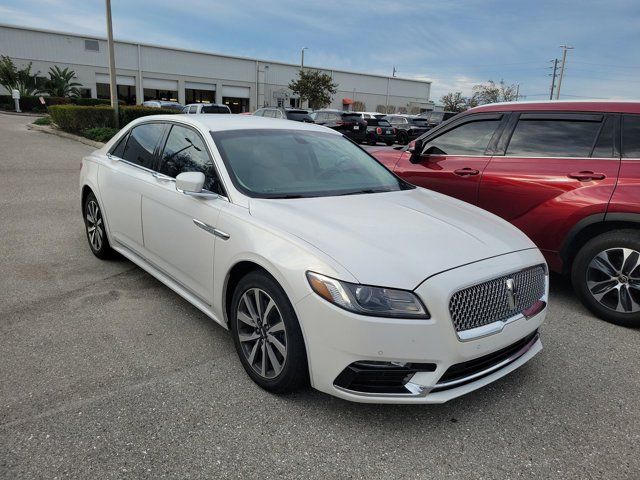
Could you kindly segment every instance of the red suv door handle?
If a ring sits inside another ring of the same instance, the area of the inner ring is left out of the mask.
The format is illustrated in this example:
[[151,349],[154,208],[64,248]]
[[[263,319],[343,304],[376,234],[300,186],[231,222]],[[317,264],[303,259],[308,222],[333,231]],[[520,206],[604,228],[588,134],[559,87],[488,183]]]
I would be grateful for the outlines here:
[[474,169],[470,168],[466,167],[468,168],[465,168],[454,170],[454,174],[461,176],[471,176],[480,174],[479,170]]
[[568,176],[570,178],[576,179],[580,181],[601,180],[605,179],[606,175],[599,173],[595,173],[591,171],[581,171],[579,172],[569,173]]

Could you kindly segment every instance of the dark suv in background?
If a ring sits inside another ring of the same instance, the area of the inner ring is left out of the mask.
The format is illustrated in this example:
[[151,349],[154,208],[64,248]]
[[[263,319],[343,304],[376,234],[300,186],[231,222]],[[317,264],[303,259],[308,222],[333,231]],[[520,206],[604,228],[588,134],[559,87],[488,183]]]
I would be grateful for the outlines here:
[[459,114],[455,112],[443,111],[432,111],[428,112],[424,112],[418,116],[426,120],[430,129],[452,118]]
[[372,151],[374,156],[402,178],[414,184],[452,196],[486,209],[517,226],[535,242],[544,255],[551,270],[570,275],[575,291],[584,304],[599,317],[620,325],[640,327],[640,102],[565,102],[564,101],[486,105],[469,110],[431,130],[417,140],[411,149]]
[[256,110],[252,115],[264,117],[285,119],[302,122],[313,123],[313,119],[309,115],[308,110],[281,107],[266,107]]
[[396,130],[385,118],[372,116],[371,118],[366,118],[367,126],[367,140],[369,144],[374,145],[378,143],[385,143],[388,147],[394,144],[396,140]]
[[430,128],[425,118],[417,116],[401,115],[389,115],[384,118],[396,129],[396,141],[400,144],[405,145],[426,132]]
[[360,113],[336,110],[318,110],[311,114],[313,119],[316,124],[328,127],[340,132],[346,136],[359,143],[364,143],[367,139],[367,123],[362,117]]

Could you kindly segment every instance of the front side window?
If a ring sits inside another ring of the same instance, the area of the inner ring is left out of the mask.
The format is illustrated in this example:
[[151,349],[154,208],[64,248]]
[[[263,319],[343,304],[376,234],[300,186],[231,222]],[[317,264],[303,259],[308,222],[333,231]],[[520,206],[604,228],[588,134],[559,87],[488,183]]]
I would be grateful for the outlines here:
[[430,149],[430,153],[445,155],[460,155],[479,156],[484,155],[486,149],[494,133],[500,122],[499,118],[494,120],[479,120],[466,123],[446,132],[432,140],[429,140],[425,147],[426,149]]
[[212,132],[212,136],[236,187],[249,196],[263,198],[310,197],[394,191],[411,187],[396,177],[368,154],[341,135],[297,130],[266,130],[240,130]]
[[216,179],[213,163],[201,138],[198,134],[191,129],[176,125],[172,126],[166,142],[161,156],[162,160],[160,165],[159,172],[165,175],[175,178],[181,173],[188,172],[202,172],[205,176],[205,182],[203,188],[212,192],[220,193],[218,183]]
[[640,159],[640,116],[633,116],[627,115],[623,117],[622,138],[622,147],[623,157],[628,158],[635,158]]
[[159,123],[149,123],[140,125],[133,128],[130,134],[123,153],[122,158],[130,162],[144,167],[149,169],[153,169],[155,161],[154,151],[163,132],[165,124]]
[[600,120],[596,121],[553,119],[520,119],[513,133],[506,152],[507,156],[548,157],[589,157],[601,124],[601,115]]

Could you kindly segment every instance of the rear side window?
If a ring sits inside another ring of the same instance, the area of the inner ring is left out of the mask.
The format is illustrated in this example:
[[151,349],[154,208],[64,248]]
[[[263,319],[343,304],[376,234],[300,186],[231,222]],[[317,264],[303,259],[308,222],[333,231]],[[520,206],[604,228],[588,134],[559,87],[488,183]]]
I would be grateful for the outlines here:
[[189,110],[190,115],[191,114],[193,114],[197,113],[197,106],[191,106]]
[[521,117],[514,131],[505,155],[536,157],[589,157],[597,135],[601,125],[601,121],[589,121],[562,119],[536,119],[535,117],[530,119]]
[[622,139],[622,153],[624,158],[636,158],[640,159],[640,116],[623,116]]
[[437,154],[452,155],[470,155],[475,156],[484,155],[486,149],[494,133],[500,122],[499,118],[494,120],[482,120],[466,123],[446,132],[427,143],[426,148],[432,148],[432,152]]
[[165,124],[159,123],[150,123],[137,126],[133,128],[126,144],[122,158],[132,163],[145,167],[152,170],[155,162],[154,150],[164,130]]
[[614,117],[608,117],[605,122],[601,130],[591,156],[598,158],[610,158],[614,156]]
[[128,134],[125,134],[111,151],[110,153],[115,156],[123,159],[123,155],[125,148],[127,142]]

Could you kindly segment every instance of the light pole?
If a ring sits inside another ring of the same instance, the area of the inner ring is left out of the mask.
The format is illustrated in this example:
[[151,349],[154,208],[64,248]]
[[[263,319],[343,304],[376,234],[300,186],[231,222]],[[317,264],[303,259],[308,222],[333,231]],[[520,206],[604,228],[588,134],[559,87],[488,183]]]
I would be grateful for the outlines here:
[[[304,54],[308,47],[303,47],[301,50],[301,64],[300,68],[301,72],[303,71],[304,67]],[[302,94],[300,94],[299,99],[299,108],[302,108],[303,106],[303,99]]]
[[110,80],[110,93],[111,105],[114,110],[114,118],[115,128],[119,128],[119,119],[117,89],[116,72],[114,50],[111,9],[111,4],[110,0],[105,0],[106,6],[107,35],[108,41],[109,68]]
[[560,96],[561,87],[566,63],[567,50],[573,49],[574,47],[569,46],[565,45],[561,45],[560,48],[563,48],[563,55],[562,60],[559,77],[558,85],[556,95],[556,100],[559,100]]

